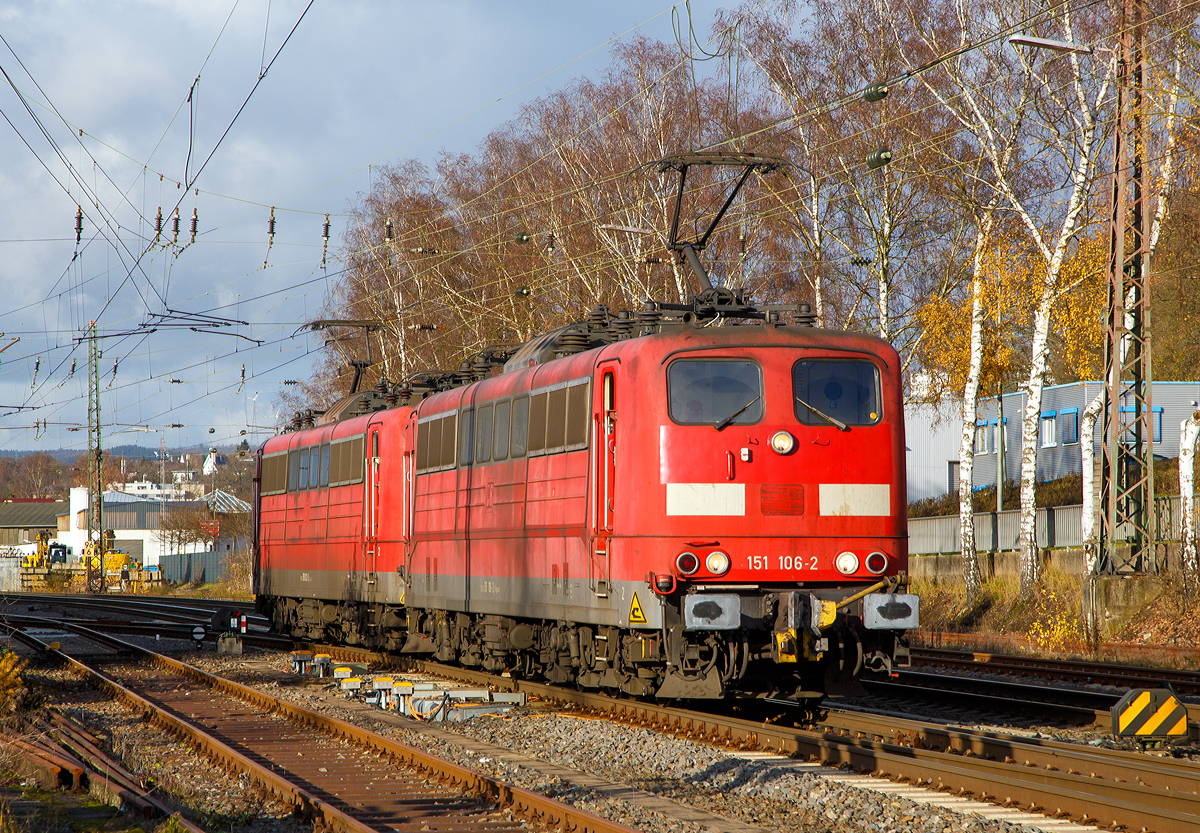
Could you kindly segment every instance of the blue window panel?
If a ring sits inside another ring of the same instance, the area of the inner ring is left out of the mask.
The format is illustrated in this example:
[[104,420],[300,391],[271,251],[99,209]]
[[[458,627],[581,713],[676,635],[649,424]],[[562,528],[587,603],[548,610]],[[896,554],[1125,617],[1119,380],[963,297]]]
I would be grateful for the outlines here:
[[[1162,443],[1163,408],[1160,406],[1152,406],[1152,419],[1153,443]],[[1122,416],[1121,422],[1123,427],[1128,426],[1135,411],[1134,406],[1123,406],[1119,406],[1119,411],[1121,415],[1130,414],[1129,418]],[[1122,442],[1132,442],[1133,438],[1131,433],[1123,432]]]
[[1065,411],[1060,412],[1058,417],[1059,427],[1059,435],[1062,444],[1074,444],[1079,442],[1079,432],[1078,409],[1072,409],[1069,411]]

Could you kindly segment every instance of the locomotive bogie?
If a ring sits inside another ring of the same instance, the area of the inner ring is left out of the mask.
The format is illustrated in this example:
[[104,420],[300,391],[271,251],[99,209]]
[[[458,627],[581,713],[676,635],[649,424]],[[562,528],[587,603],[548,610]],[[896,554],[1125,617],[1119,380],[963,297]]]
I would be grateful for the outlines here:
[[907,562],[903,430],[898,358],[888,345],[870,337],[770,326],[683,328],[554,359],[516,357],[500,376],[275,438],[261,452],[256,529],[256,593],[278,629],[306,639],[331,638],[558,682],[670,699],[722,697],[733,692],[802,696],[850,691],[862,669],[887,670],[906,655],[901,630],[916,623],[916,600],[905,593]]

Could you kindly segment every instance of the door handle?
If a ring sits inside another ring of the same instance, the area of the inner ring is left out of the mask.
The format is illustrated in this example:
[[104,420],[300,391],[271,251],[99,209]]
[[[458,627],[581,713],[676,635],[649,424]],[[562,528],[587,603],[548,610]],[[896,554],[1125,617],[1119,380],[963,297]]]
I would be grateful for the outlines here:
[[728,480],[733,480],[735,476],[735,459],[733,451],[727,451],[727,470]]

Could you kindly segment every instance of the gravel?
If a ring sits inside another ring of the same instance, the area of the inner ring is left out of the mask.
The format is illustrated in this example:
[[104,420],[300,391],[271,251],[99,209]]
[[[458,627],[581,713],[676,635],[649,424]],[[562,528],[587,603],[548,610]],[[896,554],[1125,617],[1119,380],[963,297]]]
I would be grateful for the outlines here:
[[[461,723],[437,724],[437,735],[385,724],[374,712],[354,709],[330,686],[281,685],[273,675],[291,670],[287,655],[266,655],[252,658],[190,657],[200,666],[314,710],[362,725],[399,741],[524,788],[546,794],[596,814],[654,833],[682,833],[704,829],[671,817],[537,771],[518,762],[503,761],[476,750],[487,743],[527,757],[556,764],[762,828],[799,833],[951,833],[1020,833],[1031,829],[1002,820],[989,820],[833,782],[821,775],[765,761],[748,761],[712,746],[610,722],[538,710],[537,704],[502,717],[480,717]],[[396,678],[419,679],[416,675],[388,674]]]

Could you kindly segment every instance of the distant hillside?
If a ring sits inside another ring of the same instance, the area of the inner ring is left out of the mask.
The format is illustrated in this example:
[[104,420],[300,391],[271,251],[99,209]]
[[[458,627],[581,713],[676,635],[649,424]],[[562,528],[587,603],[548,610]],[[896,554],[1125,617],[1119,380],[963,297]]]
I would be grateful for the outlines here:
[[[18,458],[37,453],[42,452],[61,462],[73,462],[83,451],[79,449],[10,450],[0,450],[0,457],[13,457]],[[119,445],[105,448],[105,452],[114,456],[135,459],[157,459],[159,449],[130,445]],[[194,445],[188,447],[168,448],[168,455],[176,457],[186,453],[206,453],[211,446]],[[231,453],[236,446],[216,446],[221,453]]]

